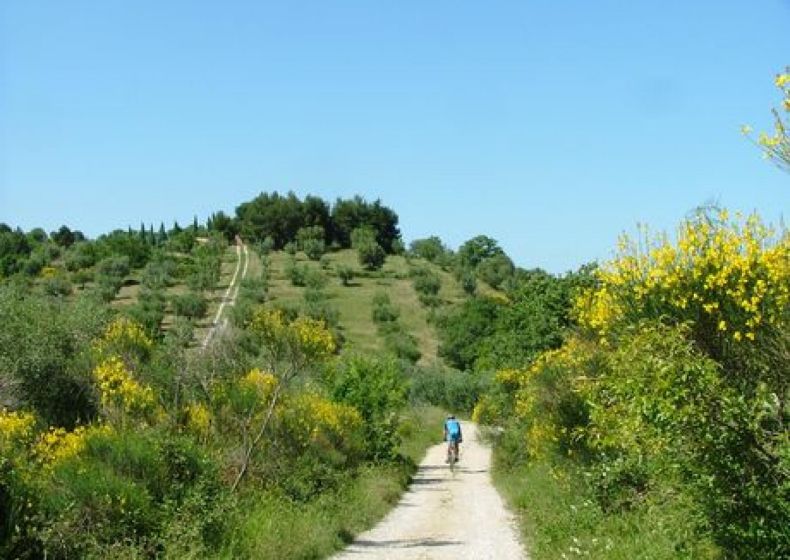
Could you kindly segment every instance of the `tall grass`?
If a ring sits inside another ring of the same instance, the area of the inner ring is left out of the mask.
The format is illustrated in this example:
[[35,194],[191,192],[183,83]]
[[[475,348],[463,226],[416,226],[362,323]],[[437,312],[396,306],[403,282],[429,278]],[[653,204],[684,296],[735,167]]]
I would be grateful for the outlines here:
[[694,532],[692,506],[680,496],[646,496],[643,502],[632,508],[608,513],[603,511],[590,495],[582,472],[569,464],[561,462],[552,464],[545,460],[526,465],[506,466],[499,450],[495,456],[494,482],[512,508],[517,511],[522,532],[533,560],[556,560],[574,558],[583,558],[607,560],[625,560],[714,559],[720,557],[716,547]]
[[315,559],[325,557],[341,549],[353,540],[354,536],[374,525],[396,504],[414,472],[416,463],[428,447],[437,441],[443,416],[442,410],[432,407],[410,409],[404,416],[400,433],[403,439],[401,449],[404,459],[400,463],[367,466],[354,478],[349,477],[334,491],[325,493],[308,503],[297,503],[275,493],[251,494],[244,498],[236,514],[236,526],[218,557],[224,559],[252,558],[261,559]]

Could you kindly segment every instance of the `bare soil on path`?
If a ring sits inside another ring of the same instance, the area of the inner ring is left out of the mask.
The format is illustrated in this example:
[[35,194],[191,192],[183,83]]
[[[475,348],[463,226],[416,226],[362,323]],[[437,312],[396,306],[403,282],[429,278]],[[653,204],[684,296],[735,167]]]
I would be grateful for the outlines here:
[[[201,347],[205,350],[211,340],[218,332],[226,327],[227,323],[227,319],[222,319],[223,311],[225,307],[234,305],[239,292],[240,283],[246,276],[249,263],[249,256],[247,246],[237,238],[236,247],[237,263],[232,277],[222,299],[211,325],[202,342]],[[241,269],[241,277],[238,276]],[[242,269],[242,259],[244,264]]]
[[491,449],[480,439],[477,426],[469,422],[462,422],[464,441],[461,447],[461,457],[453,474],[445,463],[446,444],[440,444],[429,449],[411,485],[398,504],[382,522],[372,529],[360,535],[346,550],[335,556],[334,560],[390,559],[427,559],[512,560],[529,558],[519,541],[514,518],[506,509],[503,501],[493,486],[490,475],[491,461]]

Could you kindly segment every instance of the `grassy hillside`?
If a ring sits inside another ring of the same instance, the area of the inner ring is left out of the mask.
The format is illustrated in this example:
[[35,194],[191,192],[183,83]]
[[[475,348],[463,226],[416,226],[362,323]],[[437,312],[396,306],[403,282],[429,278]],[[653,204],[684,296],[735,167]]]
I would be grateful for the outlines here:
[[[344,351],[352,350],[367,353],[378,353],[384,350],[383,341],[372,318],[373,298],[376,293],[383,292],[389,295],[392,303],[400,312],[400,321],[407,331],[416,338],[422,356],[419,363],[425,365],[436,363],[438,342],[434,327],[429,322],[429,310],[421,304],[409,276],[410,266],[418,265],[431,268],[442,278],[442,286],[438,296],[444,304],[450,304],[458,301],[464,297],[460,287],[450,274],[420,259],[408,260],[401,256],[389,256],[383,268],[378,271],[364,271],[359,267],[355,250],[343,250],[325,255],[325,269],[320,263],[308,260],[301,252],[295,256],[296,262],[322,272],[329,280],[325,289],[331,305],[338,311],[340,331],[345,338]],[[297,305],[302,302],[305,288],[292,285],[286,274],[286,268],[292,256],[282,252],[270,254],[270,281],[269,300],[273,303]],[[348,286],[343,286],[337,275],[338,265],[345,265],[354,268],[355,276]],[[251,257],[251,262],[260,266],[258,255]]]

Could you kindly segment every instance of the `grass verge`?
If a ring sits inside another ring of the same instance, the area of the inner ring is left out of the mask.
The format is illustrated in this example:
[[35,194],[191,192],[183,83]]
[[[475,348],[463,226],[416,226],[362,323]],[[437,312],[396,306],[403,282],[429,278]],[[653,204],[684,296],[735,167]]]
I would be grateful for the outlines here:
[[715,546],[699,537],[689,521],[693,516],[681,496],[649,497],[642,503],[630,509],[608,513],[603,511],[590,496],[581,472],[570,466],[550,464],[543,462],[506,468],[501,460],[496,460],[494,472],[495,485],[518,515],[522,533],[533,560],[553,560],[576,558],[623,560],[715,559],[719,557]]
[[430,445],[436,443],[443,412],[433,406],[410,409],[403,420],[401,434],[403,438],[402,453],[407,460],[396,464],[373,465],[363,468],[356,477],[350,478],[335,491],[326,493],[310,503],[296,503],[273,493],[250,495],[242,507],[243,513],[231,537],[219,556],[224,559],[248,558],[267,559],[314,559],[323,558],[343,548],[359,533],[373,526],[396,504],[414,472],[416,463]]

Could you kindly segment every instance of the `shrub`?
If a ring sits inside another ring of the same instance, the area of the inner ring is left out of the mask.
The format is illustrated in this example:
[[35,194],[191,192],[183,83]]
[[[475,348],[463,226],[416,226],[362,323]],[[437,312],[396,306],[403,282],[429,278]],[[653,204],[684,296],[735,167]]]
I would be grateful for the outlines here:
[[130,271],[130,264],[129,257],[123,256],[117,256],[115,257],[108,257],[100,261],[97,266],[97,273],[101,276],[116,278],[122,279],[128,275]]
[[305,267],[304,284],[307,289],[320,290],[324,288],[328,281],[325,275],[319,270],[313,268]]
[[460,281],[462,288],[464,292],[467,296],[474,296],[477,290],[477,283],[476,278],[474,273],[468,270],[464,270],[460,276]]
[[386,348],[398,358],[415,364],[421,357],[421,353],[417,345],[416,339],[411,335],[403,331],[401,327],[384,334],[384,343]]
[[303,250],[306,255],[310,260],[317,261],[324,255],[325,251],[325,242],[321,239],[309,239],[304,242],[303,246]]
[[71,275],[71,279],[74,284],[79,285],[80,289],[85,289],[86,284],[94,280],[94,273],[91,271],[82,269],[74,271]]
[[146,334],[152,338],[159,338],[161,334],[161,325],[164,319],[167,305],[167,301],[165,295],[162,291],[149,290],[145,290],[140,292],[137,303],[125,307],[123,311],[125,315],[142,326]]
[[298,247],[296,243],[292,241],[290,241],[285,244],[283,248],[286,253],[293,257],[295,256],[298,250]]
[[337,275],[341,280],[342,286],[348,286],[353,279],[355,274],[354,269],[350,266],[343,264],[337,264],[336,271]]
[[420,268],[411,270],[411,274],[413,278],[413,285],[418,294],[428,296],[435,296],[438,294],[441,287],[441,279],[436,273],[426,268]]
[[79,421],[85,422],[96,415],[97,407],[94,393],[90,389],[91,383],[84,365],[88,357],[92,340],[103,328],[109,317],[109,310],[97,302],[84,298],[77,298],[72,301],[56,301],[34,293],[25,293],[3,286],[0,290],[0,352],[0,370],[14,389],[14,395],[18,405],[35,411],[42,421],[52,425],[72,426]]
[[372,309],[372,317],[375,323],[385,323],[397,321],[399,316],[399,310],[392,304],[388,295],[386,292],[378,292],[373,296]]
[[258,278],[248,277],[241,280],[238,297],[239,299],[248,301],[259,304],[265,302],[267,298],[268,286],[268,280],[266,276],[262,275]]
[[381,246],[374,242],[369,242],[356,247],[360,264],[367,270],[379,270],[383,265],[386,258],[386,254]]
[[173,260],[167,259],[151,260],[146,266],[142,275],[141,284],[146,287],[153,290],[158,290],[166,288],[171,285],[176,269],[176,264]]
[[256,249],[261,257],[269,255],[275,247],[274,239],[270,236],[266,236],[261,242],[256,245]]
[[208,302],[205,297],[198,293],[193,292],[171,297],[171,304],[175,315],[192,319],[199,319],[206,315],[208,308]]
[[428,238],[415,240],[410,243],[410,252],[415,256],[423,258],[430,262],[434,262],[447,251],[440,238],[433,236]]
[[364,421],[367,456],[374,460],[392,460],[396,455],[399,442],[397,427],[397,411],[405,404],[406,386],[404,377],[394,361],[382,360],[359,356],[353,356],[345,359],[337,365],[331,379],[331,388],[333,400],[350,405],[359,411]]
[[478,277],[496,289],[500,288],[505,282],[509,278],[515,273],[515,267],[510,258],[503,254],[497,254],[481,261],[477,267],[477,273]]
[[42,282],[42,288],[47,295],[56,297],[69,296],[73,291],[73,287],[70,281],[64,275],[57,275],[52,277],[44,279]]
[[307,278],[310,272],[310,269],[307,265],[299,264],[293,259],[288,261],[285,267],[285,275],[290,279],[292,286],[302,287],[306,285]]

